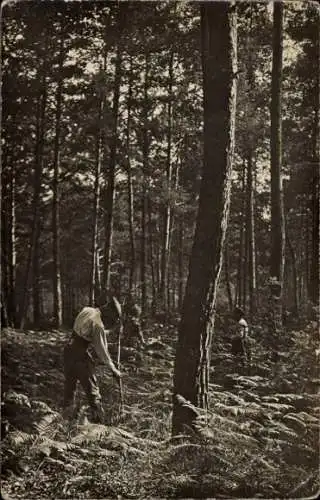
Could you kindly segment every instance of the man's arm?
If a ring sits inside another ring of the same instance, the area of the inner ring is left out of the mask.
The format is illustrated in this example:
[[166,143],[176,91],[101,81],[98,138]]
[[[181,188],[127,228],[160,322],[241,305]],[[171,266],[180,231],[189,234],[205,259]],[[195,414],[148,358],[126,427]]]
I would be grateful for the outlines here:
[[113,362],[109,353],[106,338],[105,332],[102,326],[96,325],[94,327],[92,342],[96,353],[98,357],[102,363],[107,365],[115,376],[120,377],[120,372],[115,366]]

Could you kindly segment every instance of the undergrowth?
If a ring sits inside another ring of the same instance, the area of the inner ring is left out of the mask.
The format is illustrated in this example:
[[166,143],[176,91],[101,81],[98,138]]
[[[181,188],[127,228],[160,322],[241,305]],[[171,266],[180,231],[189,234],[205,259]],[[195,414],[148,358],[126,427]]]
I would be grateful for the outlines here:
[[4,498],[155,498],[303,498],[319,491],[319,457],[318,438],[320,405],[317,393],[318,383],[318,333],[316,324],[309,324],[302,330],[287,332],[275,361],[266,348],[262,330],[256,329],[252,347],[252,367],[250,373],[244,373],[230,354],[227,332],[218,332],[213,346],[210,391],[210,411],[207,419],[198,419],[198,433],[193,436],[172,439],[170,435],[171,415],[171,397],[176,329],[153,323],[146,331],[146,337],[153,340],[137,365],[131,358],[130,349],[122,353],[124,401],[123,415],[119,419],[119,390],[111,376],[103,367],[99,367],[99,381],[108,417],[106,425],[90,424],[86,419],[86,407],[82,392],[78,392],[78,402],[81,409],[77,422],[64,421],[60,413],[63,387],[61,355],[67,333],[3,330],[2,335],[2,428],[2,492]]

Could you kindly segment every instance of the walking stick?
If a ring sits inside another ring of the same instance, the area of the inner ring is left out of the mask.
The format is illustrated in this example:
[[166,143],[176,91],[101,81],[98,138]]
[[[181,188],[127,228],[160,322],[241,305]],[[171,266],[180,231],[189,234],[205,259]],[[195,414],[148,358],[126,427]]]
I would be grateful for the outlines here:
[[[118,334],[118,341],[117,362],[117,368],[120,372],[120,364],[121,344],[121,337],[123,330],[123,324],[121,320],[119,327]],[[120,419],[123,413],[123,389],[121,377],[118,379],[119,389],[120,400],[119,407],[119,412],[118,418]]]

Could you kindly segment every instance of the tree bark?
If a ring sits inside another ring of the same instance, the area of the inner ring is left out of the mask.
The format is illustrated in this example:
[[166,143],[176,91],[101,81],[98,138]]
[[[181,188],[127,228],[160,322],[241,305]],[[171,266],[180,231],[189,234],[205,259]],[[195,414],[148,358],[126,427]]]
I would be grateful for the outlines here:
[[174,73],[173,69],[174,59],[174,51],[172,47],[170,52],[169,67],[168,94],[168,112],[167,135],[167,149],[166,172],[166,197],[163,221],[163,242],[161,258],[161,270],[160,293],[160,299],[163,309],[165,310],[167,306],[166,301],[167,294],[166,294],[168,275],[169,247],[171,219],[171,197],[172,169],[171,151],[172,147],[172,114],[173,92],[173,85]]
[[[103,117],[105,105],[105,97],[104,90],[100,90],[98,105],[97,121],[98,125],[96,141],[95,158],[95,172],[94,193],[93,216],[92,246],[91,249],[92,256],[91,265],[91,279],[89,295],[90,304],[95,305],[96,297],[101,292],[100,267],[99,256],[98,239],[99,217],[101,201],[101,190],[100,186],[101,180],[102,151],[103,143]],[[106,49],[105,47],[103,59],[103,71],[106,72],[107,62],[107,56]]]
[[249,273],[248,271],[249,283],[249,306],[250,322],[252,322],[253,316],[256,310],[256,270],[255,247],[255,236],[254,213],[254,199],[253,176],[254,178],[252,152],[250,148],[248,152],[247,163],[247,222],[246,227],[248,247],[248,265]]
[[46,67],[44,61],[40,71],[41,84],[37,107],[36,130],[35,159],[34,176],[34,180],[33,184],[34,188],[33,195],[33,219],[26,270],[22,301],[21,303],[19,325],[22,330],[24,328],[28,306],[29,290],[31,284],[33,284],[33,320],[36,327],[38,325],[40,317],[40,303],[39,292],[40,288],[39,277],[39,247],[40,225],[40,202],[43,164],[42,166],[43,156],[44,140],[46,103],[47,99],[46,76]]
[[312,196],[312,242],[311,265],[311,269],[310,298],[314,304],[319,304],[320,292],[319,255],[320,255],[319,242],[319,79],[320,81],[319,72],[316,72],[315,101],[313,127],[313,173]]
[[245,301],[245,280],[246,278],[244,266],[245,267],[245,210],[246,199],[245,195],[246,187],[246,173],[245,162],[243,166],[242,177],[242,197],[243,195],[242,210],[240,216],[240,224],[239,247],[238,265],[237,276],[237,283],[236,304],[240,307],[244,307]]
[[142,312],[145,313],[147,305],[147,285],[146,278],[147,256],[147,229],[146,225],[148,208],[148,191],[149,169],[149,147],[148,124],[148,100],[149,78],[149,55],[146,51],[145,58],[145,66],[144,89],[143,120],[142,146],[143,166],[142,197],[141,227],[142,231],[141,240],[141,302]]
[[133,187],[133,182],[131,166],[130,159],[130,140],[131,114],[132,98],[133,94],[132,89],[133,72],[132,61],[132,55],[130,55],[130,60],[129,77],[128,88],[127,111],[127,125],[126,138],[127,160],[127,171],[128,181],[127,185],[128,205],[128,213],[129,231],[130,243],[131,257],[129,279],[129,290],[132,291],[134,287],[135,276],[136,262],[136,250],[134,232],[134,210]]
[[150,197],[148,199],[148,228],[149,244],[150,266],[151,270],[152,292],[152,313],[154,314],[156,310],[156,298],[157,294],[156,277],[155,273],[154,250],[153,236],[152,225],[152,205]]
[[112,132],[110,150],[109,166],[107,173],[107,186],[105,196],[104,208],[105,210],[105,236],[104,259],[104,287],[107,291],[110,287],[110,271],[113,231],[113,212],[115,196],[115,179],[116,157],[118,138],[117,130],[118,128],[118,119],[120,92],[122,73],[122,50],[120,44],[124,20],[124,8],[125,6],[120,3],[118,7],[118,23],[119,35],[116,52],[115,72],[112,117]]
[[93,306],[95,303],[97,293],[99,293],[98,276],[99,261],[98,248],[98,229],[101,191],[100,187],[101,177],[102,149],[102,140],[101,125],[104,105],[103,102],[103,98],[100,98],[98,105],[98,127],[96,143],[95,168],[94,194],[93,213],[93,224],[92,241],[91,254],[92,252],[91,269],[90,298],[90,302]]
[[179,218],[178,233],[178,308],[180,313],[182,311],[183,299],[183,252],[184,244],[183,246],[184,240],[183,221],[182,216]]
[[299,317],[299,299],[298,288],[297,271],[296,254],[290,239],[287,231],[286,240],[288,245],[288,249],[290,253],[292,266],[292,279],[293,289],[294,307],[294,311],[296,316]]
[[282,66],[283,44],[283,2],[274,2],[273,7],[273,50],[272,73],[271,120],[271,260],[270,265],[271,283],[270,287],[271,295],[271,311],[274,333],[277,333],[282,327],[282,292],[283,284],[285,235],[281,170],[282,166],[282,121],[281,114],[282,92]]
[[[2,306],[5,313],[5,321],[4,325],[14,327],[16,322],[15,293],[16,267],[16,216],[15,185],[16,179],[14,162],[14,158],[11,156],[11,166],[7,165],[2,169],[1,198],[1,279],[2,301]],[[6,161],[2,162],[5,166]]]
[[229,261],[229,253],[228,249],[227,240],[225,243],[224,256],[223,263],[224,261],[225,281],[227,292],[229,307],[230,312],[234,311],[233,310],[233,302],[231,286],[230,282]]
[[228,2],[209,2],[201,4],[202,54],[204,102],[204,162],[195,235],[190,261],[188,278],[184,300],[177,347],[174,374],[174,387],[172,429],[173,434],[184,432],[193,426],[196,414],[186,405],[181,404],[181,397],[195,405],[208,408],[208,391],[211,341],[214,325],[217,288],[221,271],[223,247],[228,219],[234,140],[236,89],[236,16],[234,5]]
[[61,277],[60,246],[60,192],[59,187],[60,165],[60,148],[61,126],[61,122],[63,98],[63,76],[62,76],[64,57],[64,49],[63,34],[61,34],[59,60],[58,77],[56,95],[55,129],[54,152],[54,166],[53,189],[52,223],[53,245],[53,317],[54,325],[57,329],[61,327],[62,323],[62,300]]

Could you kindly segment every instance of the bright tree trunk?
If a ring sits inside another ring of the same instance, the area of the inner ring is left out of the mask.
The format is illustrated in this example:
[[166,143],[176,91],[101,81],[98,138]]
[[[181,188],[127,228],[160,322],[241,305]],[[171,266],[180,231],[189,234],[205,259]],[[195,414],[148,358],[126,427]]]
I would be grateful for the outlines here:
[[270,271],[271,279],[270,283],[271,299],[271,313],[273,329],[275,333],[281,329],[282,325],[282,297],[284,265],[284,252],[285,238],[282,184],[281,170],[282,166],[282,122],[281,113],[282,91],[282,66],[283,44],[283,6],[282,2],[274,2],[273,6],[274,10],[273,15],[273,51],[272,74],[271,117],[271,254]]
[[233,300],[231,286],[230,280],[229,263],[229,254],[227,240],[225,243],[224,256],[223,263],[224,261],[225,281],[225,285],[226,285],[228,300],[230,313],[233,309]]
[[247,220],[246,227],[248,250],[248,262],[249,294],[249,306],[250,320],[252,323],[253,316],[256,310],[256,265],[255,242],[254,208],[254,192],[253,181],[254,177],[252,151],[249,149],[247,160]]
[[148,100],[149,78],[149,54],[146,52],[145,57],[144,93],[143,118],[142,147],[143,165],[142,196],[141,228],[141,274],[141,302],[142,312],[145,313],[147,305],[147,284],[146,280],[147,258],[147,224],[148,202],[149,160],[149,148],[148,125]]
[[[117,45],[115,68],[114,93],[113,98],[112,121],[113,120],[109,162],[107,174],[107,186],[105,196],[104,208],[105,210],[105,236],[104,259],[104,289],[110,289],[110,271],[113,233],[113,214],[115,195],[115,179],[116,157],[118,137],[118,117],[122,69],[122,53],[120,45],[120,40],[121,36],[119,34],[119,39]],[[119,31],[121,32],[123,20],[123,7],[120,3],[119,8],[118,21]]]
[[156,310],[157,293],[156,274],[155,266],[154,251],[154,246],[152,226],[152,205],[151,200],[152,199],[148,198],[148,226],[149,246],[150,266],[151,270],[152,292],[152,313],[154,314]]
[[14,159],[12,158],[10,167],[3,168],[2,174],[1,197],[1,286],[2,294],[1,305],[5,314],[3,325],[14,327],[16,322],[16,308],[15,291],[16,269],[16,220],[15,181],[16,177],[15,172]]
[[53,245],[53,315],[54,325],[56,328],[60,328],[62,324],[62,300],[61,277],[60,248],[60,196],[59,187],[60,165],[60,147],[61,123],[63,96],[63,80],[62,75],[64,55],[63,39],[61,34],[61,40],[59,62],[59,71],[57,84],[56,99],[55,128],[54,153],[54,166],[53,189],[52,223]]
[[204,408],[208,408],[208,392],[211,342],[214,325],[214,311],[218,284],[221,270],[223,247],[226,231],[229,208],[234,137],[236,93],[236,15],[233,4],[226,2],[208,2],[201,5],[202,48],[204,103],[204,165],[200,192],[198,213],[193,247],[190,261],[188,278],[184,300],[175,360],[172,429],[174,435],[185,431],[194,424],[195,414],[179,402],[179,395],[193,404]]
[[242,175],[242,192],[243,200],[241,213],[240,218],[239,244],[238,264],[237,275],[237,283],[236,304],[240,307],[244,307],[245,301],[245,280],[246,278],[244,266],[245,268],[244,260],[245,262],[245,209],[246,199],[245,195],[246,185],[246,170],[244,164]]
[[132,291],[134,287],[135,276],[136,262],[136,249],[134,233],[134,206],[133,183],[132,173],[130,159],[130,144],[131,110],[133,92],[132,91],[132,83],[133,75],[132,60],[132,56],[130,56],[130,63],[129,76],[128,89],[127,112],[127,125],[126,138],[127,160],[127,174],[128,178],[127,183],[128,207],[128,213],[129,231],[130,243],[131,257],[129,279],[129,290]]
[[[101,203],[101,177],[103,148],[103,117],[105,105],[105,90],[101,88],[98,102],[97,123],[98,124],[95,148],[95,171],[94,192],[93,215],[93,225],[91,251],[92,258],[91,263],[91,278],[89,294],[89,299],[91,304],[94,305],[97,297],[101,291],[100,263],[98,229],[99,231],[99,215]],[[102,71],[106,73],[107,65],[107,50],[105,45],[104,51]]]
[[95,171],[94,194],[93,217],[93,224],[91,255],[92,253],[91,267],[90,300],[90,302],[93,306],[95,303],[97,293],[99,293],[99,263],[98,240],[99,215],[101,198],[101,191],[100,187],[101,177],[102,149],[102,120],[104,105],[104,98],[100,97],[98,105],[98,114],[97,119],[98,123],[98,127],[96,143],[95,160]]
[[163,242],[161,258],[161,270],[160,293],[160,298],[163,309],[166,309],[167,304],[166,304],[168,273],[169,250],[170,238],[171,214],[171,194],[172,172],[173,172],[171,155],[172,143],[172,115],[173,93],[173,85],[174,73],[173,69],[174,59],[174,52],[172,48],[170,52],[169,69],[168,94],[168,112],[167,135],[167,148],[166,171],[166,198],[163,221]]

